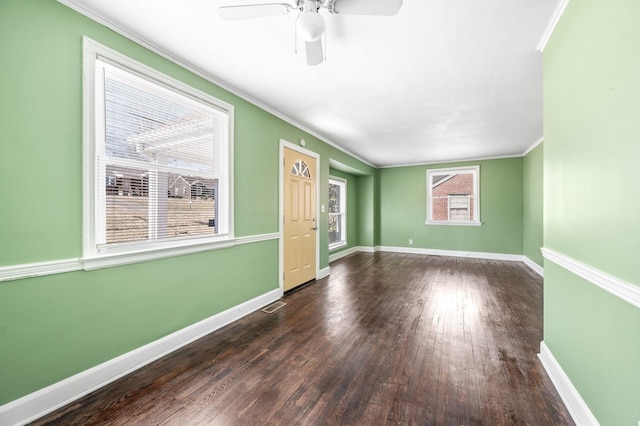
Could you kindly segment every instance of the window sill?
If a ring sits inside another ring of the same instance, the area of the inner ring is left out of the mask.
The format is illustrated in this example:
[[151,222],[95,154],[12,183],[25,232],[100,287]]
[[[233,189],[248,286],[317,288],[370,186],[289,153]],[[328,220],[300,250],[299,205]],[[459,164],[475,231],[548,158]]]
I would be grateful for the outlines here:
[[152,249],[147,249],[143,251],[127,252],[117,253],[97,256],[85,257],[81,259],[83,270],[88,271],[105,268],[166,258],[212,250],[227,248],[232,247],[236,244],[236,239],[227,239],[180,246],[168,247]]
[[443,222],[437,221],[428,221],[424,224],[429,225],[434,225],[455,226],[481,226],[483,222],[461,222],[441,221]]
[[330,244],[328,248],[329,250],[330,251],[345,247],[347,246],[347,242],[345,240],[344,242],[334,243],[335,244]]

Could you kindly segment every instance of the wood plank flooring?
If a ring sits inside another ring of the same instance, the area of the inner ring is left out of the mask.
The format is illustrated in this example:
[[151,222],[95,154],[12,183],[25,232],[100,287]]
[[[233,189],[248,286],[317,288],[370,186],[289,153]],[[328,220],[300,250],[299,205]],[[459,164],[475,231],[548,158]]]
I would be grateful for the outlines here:
[[258,311],[33,423],[39,425],[291,425],[569,425],[573,423],[536,356],[542,336],[542,280],[522,263],[390,253],[357,253],[332,263],[330,276],[285,297],[286,306],[271,315]]

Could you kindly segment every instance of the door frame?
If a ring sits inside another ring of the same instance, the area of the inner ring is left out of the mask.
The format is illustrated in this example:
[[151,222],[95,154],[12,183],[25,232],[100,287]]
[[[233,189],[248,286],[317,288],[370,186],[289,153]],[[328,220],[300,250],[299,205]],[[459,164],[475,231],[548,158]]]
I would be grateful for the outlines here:
[[320,226],[320,155],[308,149],[302,147],[283,139],[280,139],[279,154],[279,213],[278,217],[279,223],[279,277],[278,279],[281,295],[284,294],[284,284],[283,280],[284,270],[284,179],[284,149],[287,148],[311,157],[316,161],[315,192],[316,201],[315,206],[315,212],[316,222],[318,229],[316,232],[316,245],[315,249],[316,267],[315,276],[317,280],[319,276],[319,253],[320,231],[325,228]]

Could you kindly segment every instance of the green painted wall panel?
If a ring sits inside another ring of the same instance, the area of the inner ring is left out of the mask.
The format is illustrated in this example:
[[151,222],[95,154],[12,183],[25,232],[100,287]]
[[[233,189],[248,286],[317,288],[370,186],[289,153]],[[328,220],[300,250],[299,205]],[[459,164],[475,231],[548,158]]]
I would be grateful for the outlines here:
[[[413,238],[414,244],[410,247],[419,248],[485,252],[509,254],[522,254],[523,246],[523,162],[522,158],[505,159],[436,165],[387,168],[380,170],[381,224],[381,246],[409,247],[408,240]],[[426,217],[426,170],[445,167],[465,166],[463,165],[480,165],[480,202],[482,226],[459,226],[425,225]]]
[[381,225],[382,227],[381,213],[382,209],[381,208],[381,183],[380,170],[376,170],[374,176],[373,203],[374,207],[373,228],[374,247],[381,245],[382,236]]
[[544,341],[593,413],[602,425],[636,425],[640,418],[640,337],[640,309],[610,294],[548,260],[545,264],[544,313]]
[[[49,13],[60,13],[60,6],[51,2],[32,2],[2,1],[0,5],[0,100],[0,182],[0,242],[0,265],[74,257],[80,256],[81,228],[74,225],[82,221],[81,199],[75,194],[82,194],[81,168],[76,167],[81,158],[77,135],[81,130],[81,112],[78,108],[81,92],[81,67],[78,63],[80,40],[58,30],[55,19],[49,19]],[[58,50],[59,44],[68,44],[71,48]],[[20,19],[25,15],[32,15],[32,19]],[[52,135],[57,135],[57,140],[52,144]]]
[[358,176],[356,180],[358,187],[357,221],[355,222],[358,230],[357,246],[373,247],[374,243],[374,219],[376,212],[374,201],[374,176]]
[[524,248],[524,255],[539,265],[543,267],[543,257],[540,249],[543,247],[543,236],[544,232],[543,225],[543,144],[541,143],[524,157],[523,168],[523,183],[524,187],[523,212],[523,220],[524,236],[523,240]]
[[544,105],[545,135],[544,161],[545,189],[545,225],[545,245],[631,283],[640,283],[640,269],[636,266],[640,247],[640,220],[637,212],[640,208],[640,166],[640,122],[638,118],[640,101],[640,28],[637,24],[640,17],[640,2],[629,0],[614,0],[610,2],[571,2],[545,53]]
[[[640,101],[640,26],[640,2],[629,0],[613,0],[608,2],[586,1],[570,2],[544,53],[544,242],[545,246],[636,286],[640,285],[640,271],[637,266],[640,249],[640,217],[636,213],[640,207],[640,166],[640,121],[638,117]],[[640,363],[640,310],[563,270],[549,261],[545,261],[545,342],[602,425],[636,425],[640,419]]]

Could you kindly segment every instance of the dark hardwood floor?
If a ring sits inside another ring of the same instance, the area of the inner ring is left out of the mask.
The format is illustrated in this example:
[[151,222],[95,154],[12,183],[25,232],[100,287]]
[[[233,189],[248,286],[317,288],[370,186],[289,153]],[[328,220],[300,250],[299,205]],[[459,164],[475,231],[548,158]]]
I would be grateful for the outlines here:
[[573,423],[536,356],[542,336],[542,279],[522,263],[389,253],[356,253],[331,264],[331,276],[284,297],[287,305],[273,314],[254,313],[33,423],[40,425],[197,425],[204,424],[227,425],[384,425],[569,425]]

